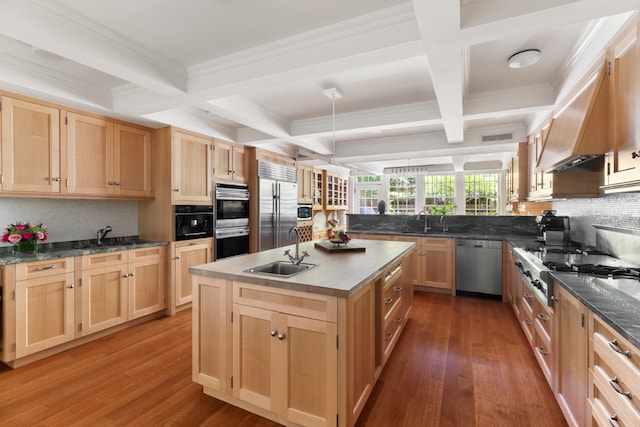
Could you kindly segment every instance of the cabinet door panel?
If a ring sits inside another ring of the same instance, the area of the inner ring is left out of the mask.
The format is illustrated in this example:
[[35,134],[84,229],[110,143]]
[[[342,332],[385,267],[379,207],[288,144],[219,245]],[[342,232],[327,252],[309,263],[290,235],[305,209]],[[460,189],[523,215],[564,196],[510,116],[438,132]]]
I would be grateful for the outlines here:
[[59,110],[49,107],[6,97],[2,97],[2,148],[1,152],[3,181],[1,185],[3,191],[55,193],[60,192],[60,151],[59,128]]
[[176,131],[173,138],[172,197],[173,204],[206,203],[212,203],[211,187],[212,183],[211,162],[211,139],[200,137],[185,133]]
[[74,302],[73,273],[64,274],[16,282],[16,359],[74,339]]
[[162,310],[165,306],[165,278],[166,276],[163,259],[154,259],[135,263],[131,270],[133,273],[129,279],[129,319],[131,320]]
[[212,244],[197,243],[197,244],[186,243],[185,246],[176,246],[175,251],[176,254],[175,259],[176,264],[175,269],[176,273],[175,292],[175,305],[178,306],[188,303],[192,301],[192,291],[191,276],[188,271],[191,266],[203,264],[207,263],[211,261],[211,250]]
[[[234,319],[233,328],[233,358],[234,362],[233,371],[234,382],[233,393],[235,397],[267,410],[273,410],[273,396],[272,383],[274,364],[271,347],[277,338],[271,335],[272,327],[272,312],[267,310],[237,304],[233,304]],[[286,382],[286,378],[280,378],[280,382]]]
[[110,183],[114,181],[113,164],[113,123],[106,120],[85,116],[73,113],[68,113],[67,136],[68,153],[67,158],[68,177],[66,191],[70,193],[79,194],[102,195],[113,193],[113,187]]
[[82,272],[82,331],[83,335],[92,333],[126,322],[128,317],[127,300],[127,263],[121,266],[97,268]]
[[336,324],[289,315],[285,316],[287,324],[277,328],[279,332],[286,332],[283,340],[276,339],[278,367],[285,370],[276,374],[273,387],[281,387],[281,383],[286,381],[287,393],[281,394],[286,399],[278,399],[278,413],[286,414],[286,419],[304,425],[328,425],[337,412],[337,398],[335,392],[337,388],[337,378],[334,374],[337,370],[337,350],[335,345],[337,333]]
[[127,126],[116,124],[114,132],[114,193],[123,196],[132,196],[147,197],[151,196],[151,136],[149,131]]

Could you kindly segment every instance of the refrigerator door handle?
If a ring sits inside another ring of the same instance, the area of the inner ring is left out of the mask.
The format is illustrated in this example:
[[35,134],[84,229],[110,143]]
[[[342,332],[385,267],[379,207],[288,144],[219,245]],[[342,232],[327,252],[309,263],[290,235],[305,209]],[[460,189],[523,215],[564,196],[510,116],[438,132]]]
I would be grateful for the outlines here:
[[276,243],[276,247],[280,247],[282,242],[280,240],[280,234],[281,220],[280,213],[281,205],[280,201],[281,193],[281,184],[277,181],[275,185],[276,187],[276,222],[275,233]]

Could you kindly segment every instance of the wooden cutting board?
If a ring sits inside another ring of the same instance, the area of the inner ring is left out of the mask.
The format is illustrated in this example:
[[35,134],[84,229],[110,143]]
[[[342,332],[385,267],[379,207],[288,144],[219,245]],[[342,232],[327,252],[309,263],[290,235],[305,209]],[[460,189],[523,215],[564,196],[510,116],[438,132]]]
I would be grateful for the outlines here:
[[314,246],[319,249],[329,253],[334,253],[357,252],[364,252],[366,248],[362,246],[353,243],[349,243],[345,245],[336,245],[328,240],[322,240],[322,241],[314,243]]

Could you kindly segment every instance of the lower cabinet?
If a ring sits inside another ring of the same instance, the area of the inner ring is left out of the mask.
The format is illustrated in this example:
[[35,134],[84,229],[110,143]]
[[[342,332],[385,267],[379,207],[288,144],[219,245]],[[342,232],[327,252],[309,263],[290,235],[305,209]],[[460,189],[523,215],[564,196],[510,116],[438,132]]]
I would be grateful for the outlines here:
[[203,386],[205,393],[286,425],[317,426],[350,426],[354,425],[374,387],[376,381],[407,320],[405,316],[410,310],[411,299],[404,300],[406,286],[403,261],[399,261],[347,298],[277,288],[193,275],[193,380]]
[[20,358],[75,339],[74,318],[74,305],[75,290],[73,258],[64,258],[56,260],[34,262],[26,264],[18,264],[15,273],[15,358]]
[[398,236],[396,235],[391,238],[397,241],[407,241],[416,243],[416,246],[411,256],[411,270],[408,271],[409,279],[414,285],[420,286],[430,289],[448,293],[455,294],[455,238],[449,238]]
[[[12,366],[19,366],[60,350],[55,349],[41,355],[35,354],[89,335],[162,310],[166,309],[166,249],[163,245],[124,251],[118,251],[8,265],[2,266],[2,331],[0,343],[0,360]],[[15,299],[10,297],[15,291]],[[69,348],[61,345],[60,349]]]
[[172,259],[172,272],[171,274],[173,286],[170,290],[171,294],[170,305],[169,310],[171,315],[175,314],[176,308],[181,306],[188,307],[188,304],[192,302],[192,290],[191,277],[188,271],[190,267],[197,265],[205,264],[213,261],[213,239],[205,238],[171,243]]
[[587,392],[588,349],[587,308],[561,286],[557,285],[554,288],[554,294],[556,298],[554,320],[555,329],[554,341],[556,368],[555,383],[553,388],[556,395],[556,399],[569,425],[577,427],[586,425]]
[[640,426],[640,360],[638,360],[639,349],[634,346],[596,315],[590,312],[589,317],[590,334],[589,341],[589,373],[588,378],[589,416],[588,425],[605,427],[612,426]]
[[93,333],[121,324],[128,320],[127,300],[128,294],[128,277],[129,269],[127,252],[122,251],[82,256],[81,294],[82,294],[81,334],[85,335]]

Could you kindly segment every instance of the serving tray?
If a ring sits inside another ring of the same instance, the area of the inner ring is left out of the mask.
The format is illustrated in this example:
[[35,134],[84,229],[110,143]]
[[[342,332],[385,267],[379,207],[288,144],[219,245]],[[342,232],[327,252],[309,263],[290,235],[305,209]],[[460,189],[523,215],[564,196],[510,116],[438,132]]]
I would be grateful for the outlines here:
[[359,252],[365,252],[366,248],[353,243],[343,244],[338,245],[328,240],[322,240],[322,241],[314,243],[314,246],[319,249],[329,253]]

